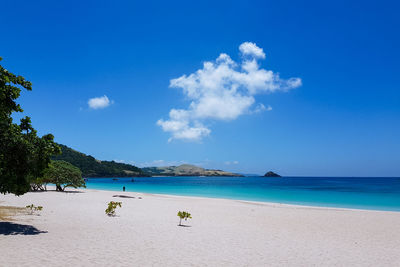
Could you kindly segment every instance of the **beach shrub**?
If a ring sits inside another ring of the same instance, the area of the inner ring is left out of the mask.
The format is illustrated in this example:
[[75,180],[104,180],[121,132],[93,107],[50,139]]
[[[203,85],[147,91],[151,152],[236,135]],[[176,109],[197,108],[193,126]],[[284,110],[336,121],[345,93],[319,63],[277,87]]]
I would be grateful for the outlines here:
[[30,190],[31,181],[42,176],[50,161],[50,157],[55,154],[60,153],[60,149],[54,141],[54,136],[50,134],[39,137],[36,130],[32,126],[30,117],[23,117],[19,123],[14,123],[13,118],[15,113],[24,111],[16,101],[20,95],[23,89],[30,91],[32,90],[32,84],[23,77],[14,74],[10,72],[0,64],[0,193],[11,193],[17,195],[22,195]]
[[52,183],[56,185],[56,191],[64,191],[66,187],[72,187],[76,188],[81,187],[86,187],[85,182],[82,176],[80,169],[69,163],[65,161],[51,161],[47,170],[46,168],[45,174],[42,180],[45,183]]
[[105,213],[109,216],[115,216],[115,211],[117,207],[121,207],[122,206],[122,202],[109,201],[108,206],[106,210],[105,209]]
[[192,219],[191,214],[189,212],[183,211],[179,211],[177,215],[180,219],[179,224],[179,226],[182,226],[181,221],[182,223],[182,219],[185,219],[183,220],[187,221],[187,219]]
[[35,212],[41,211],[43,208],[42,206],[36,206],[33,204],[29,205],[27,205],[26,208],[30,210],[30,213],[31,215]]

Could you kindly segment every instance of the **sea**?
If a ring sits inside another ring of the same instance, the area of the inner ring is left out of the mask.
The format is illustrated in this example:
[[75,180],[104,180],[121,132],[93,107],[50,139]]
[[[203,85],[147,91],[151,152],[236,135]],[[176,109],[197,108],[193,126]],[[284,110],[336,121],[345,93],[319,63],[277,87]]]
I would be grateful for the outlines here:
[[86,183],[87,189],[109,190],[122,192],[124,186],[128,192],[137,192],[157,194],[163,194],[240,200],[314,206],[391,211],[400,211],[400,178],[370,177],[361,178],[345,177],[285,177],[279,178],[257,177],[183,177],[146,177],[124,178],[88,178]]

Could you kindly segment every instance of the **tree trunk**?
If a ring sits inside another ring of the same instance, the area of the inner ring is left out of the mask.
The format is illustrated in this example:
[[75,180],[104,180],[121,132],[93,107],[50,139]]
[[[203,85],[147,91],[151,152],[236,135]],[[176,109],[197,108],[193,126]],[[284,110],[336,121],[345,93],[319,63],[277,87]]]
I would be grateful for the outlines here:
[[63,191],[63,189],[62,189],[61,185],[56,185],[56,191]]

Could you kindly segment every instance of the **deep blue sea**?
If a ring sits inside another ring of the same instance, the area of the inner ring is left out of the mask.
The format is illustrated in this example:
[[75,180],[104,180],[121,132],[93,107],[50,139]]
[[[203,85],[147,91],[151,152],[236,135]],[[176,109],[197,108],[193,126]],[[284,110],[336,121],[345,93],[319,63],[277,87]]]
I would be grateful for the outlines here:
[[89,178],[87,182],[87,188],[92,189],[121,191],[124,185],[127,191],[148,193],[219,198],[293,204],[332,207],[400,211],[400,178],[347,178],[317,177],[291,177],[277,178],[255,177],[153,177],[149,178],[135,178],[133,183],[131,178],[118,178],[114,180],[110,178]]

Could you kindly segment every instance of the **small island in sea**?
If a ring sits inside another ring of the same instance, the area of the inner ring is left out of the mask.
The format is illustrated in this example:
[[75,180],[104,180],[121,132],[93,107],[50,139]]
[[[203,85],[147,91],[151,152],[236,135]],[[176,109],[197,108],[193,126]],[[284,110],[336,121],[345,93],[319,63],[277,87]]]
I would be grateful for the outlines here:
[[276,178],[282,177],[282,176],[274,172],[270,171],[269,171],[263,176],[266,177],[278,177]]

